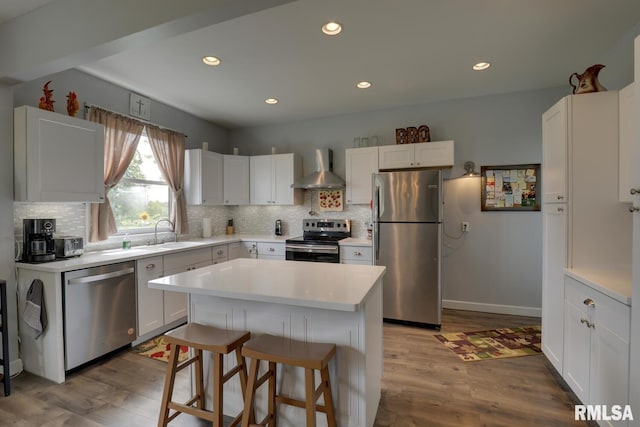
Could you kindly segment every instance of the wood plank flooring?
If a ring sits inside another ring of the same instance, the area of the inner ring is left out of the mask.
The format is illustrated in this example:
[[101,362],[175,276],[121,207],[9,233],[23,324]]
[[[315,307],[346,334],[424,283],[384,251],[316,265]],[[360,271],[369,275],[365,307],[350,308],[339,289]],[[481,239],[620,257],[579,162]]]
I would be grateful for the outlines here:
[[[463,363],[432,336],[436,333],[479,330],[492,328],[540,324],[540,318],[521,317],[452,310],[444,310],[442,331],[431,330],[392,324],[384,325],[384,371],[382,396],[374,427],[489,426],[580,426],[587,425],[573,420],[573,405],[570,395],[560,386],[543,355]],[[156,426],[166,367],[163,363],[125,351],[70,375],[66,383],[58,385],[26,373],[21,374],[12,380],[12,394],[8,397],[0,396],[0,426],[91,426],[145,427]],[[188,415],[180,415],[169,426],[204,426],[209,424]],[[188,379],[186,370],[177,381],[178,392],[186,397]]]

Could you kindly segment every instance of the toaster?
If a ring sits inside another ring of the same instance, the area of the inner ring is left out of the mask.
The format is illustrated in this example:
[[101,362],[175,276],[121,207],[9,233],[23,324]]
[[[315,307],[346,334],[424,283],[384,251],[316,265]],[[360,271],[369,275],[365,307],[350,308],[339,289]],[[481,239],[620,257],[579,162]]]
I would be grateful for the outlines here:
[[67,236],[61,236],[55,238],[55,246],[56,258],[68,258],[82,255],[84,251],[83,248],[83,237]]

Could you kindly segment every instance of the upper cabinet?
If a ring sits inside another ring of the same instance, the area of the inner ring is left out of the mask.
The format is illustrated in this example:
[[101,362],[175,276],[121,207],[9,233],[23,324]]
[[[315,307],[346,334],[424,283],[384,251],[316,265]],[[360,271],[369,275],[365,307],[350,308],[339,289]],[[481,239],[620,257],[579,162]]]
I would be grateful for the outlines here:
[[44,202],[105,202],[104,180],[104,127],[96,123],[28,106],[14,108],[14,200],[19,201]]
[[251,204],[265,205],[288,205],[301,204],[303,200],[302,190],[290,188],[294,181],[302,176],[302,160],[298,155],[291,153],[285,154],[250,156],[250,200]]
[[568,172],[567,167],[569,146],[568,121],[567,115],[569,98],[565,96],[542,115],[542,141],[543,147],[542,152],[543,156],[542,181],[544,182],[543,189],[543,203],[564,203],[569,201],[567,189]]
[[345,154],[346,162],[346,202],[349,204],[369,204],[371,200],[372,178],[372,174],[378,172],[378,147],[367,147],[365,148],[359,148],[347,149]]
[[631,190],[638,181],[635,175],[636,168],[634,162],[637,157],[638,144],[634,142],[635,121],[633,119],[635,104],[635,85],[632,83],[619,91],[619,137],[620,141],[619,152],[619,201],[632,203],[633,197]]
[[249,157],[236,155],[224,155],[224,205],[248,205],[250,201],[249,192],[250,185],[249,184]]
[[223,155],[209,151],[204,151],[200,149],[185,150],[185,190],[187,203],[193,205],[223,205],[224,200],[223,195]]
[[379,169],[423,168],[424,167],[449,167],[454,165],[454,141],[437,141],[435,142],[406,144],[388,145],[378,147],[379,157]]

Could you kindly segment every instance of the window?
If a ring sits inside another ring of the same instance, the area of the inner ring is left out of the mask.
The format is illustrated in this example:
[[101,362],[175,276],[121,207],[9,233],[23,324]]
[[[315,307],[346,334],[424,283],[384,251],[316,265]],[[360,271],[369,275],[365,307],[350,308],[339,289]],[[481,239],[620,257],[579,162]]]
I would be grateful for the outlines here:
[[[142,233],[151,231],[159,219],[169,218],[170,208],[170,190],[162,175],[154,157],[145,131],[143,131],[135,154],[125,174],[119,183],[108,194],[119,233]],[[163,230],[168,230],[166,222],[164,225]]]

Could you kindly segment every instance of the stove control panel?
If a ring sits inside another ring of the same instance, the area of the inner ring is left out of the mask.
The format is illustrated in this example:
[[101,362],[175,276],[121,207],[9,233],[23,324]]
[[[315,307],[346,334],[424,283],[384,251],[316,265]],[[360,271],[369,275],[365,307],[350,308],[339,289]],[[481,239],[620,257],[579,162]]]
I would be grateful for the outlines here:
[[346,219],[317,219],[303,219],[303,232],[350,232],[350,220]]

